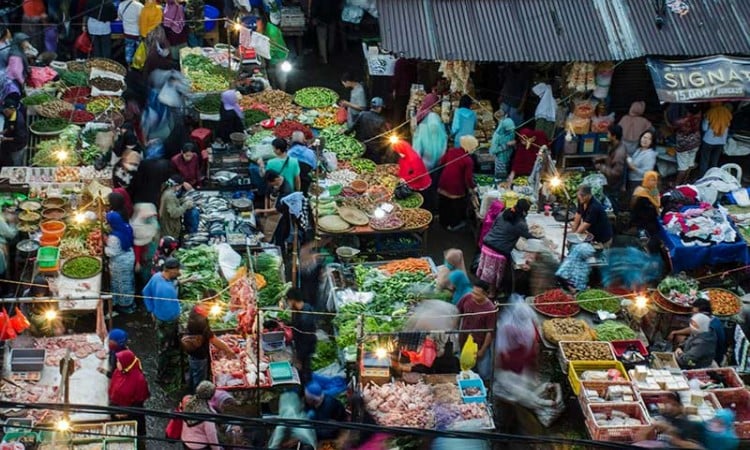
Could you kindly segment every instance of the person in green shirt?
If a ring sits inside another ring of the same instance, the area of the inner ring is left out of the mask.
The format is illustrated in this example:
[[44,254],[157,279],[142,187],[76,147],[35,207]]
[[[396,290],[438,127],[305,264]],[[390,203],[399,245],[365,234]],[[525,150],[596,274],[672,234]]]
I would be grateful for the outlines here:
[[288,145],[285,139],[275,138],[272,143],[276,157],[268,161],[264,167],[262,159],[258,161],[262,173],[269,171],[274,171],[280,174],[293,190],[298,192],[301,188],[300,171],[299,163],[296,158],[288,156],[287,151]]

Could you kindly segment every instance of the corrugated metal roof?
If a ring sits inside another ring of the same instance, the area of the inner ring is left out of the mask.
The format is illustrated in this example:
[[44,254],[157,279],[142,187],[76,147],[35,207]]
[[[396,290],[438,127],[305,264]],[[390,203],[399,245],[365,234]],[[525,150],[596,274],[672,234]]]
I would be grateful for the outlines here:
[[386,48],[415,58],[484,61],[534,61],[607,60],[638,56],[622,42],[631,42],[620,34],[624,26],[619,24],[621,16],[608,7],[601,10],[597,3],[607,4],[610,0],[494,0],[378,0],[382,45]]
[[660,30],[656,25],[656,12],[653,2],[648,0],[629,0],[627,4],[632,25],[636,30],[636,34],[644,49],[644,55],[697,56],[706,56],[716,54],[750,54],[750,0],[689,0],[689,13],[681,16],[668,10],[663,16],[664,24]]
[[665,15],[665,24],[661,30],[656,29],[654,0],[377,0],[382,43],[385,48],[415,58],[435,60],[505,61],[524,62],[589,61],[630,59],[648,55],[708,55],[720,53],[750,53],[750,0],[690,0],[691,12],[682,17],[668,11]]

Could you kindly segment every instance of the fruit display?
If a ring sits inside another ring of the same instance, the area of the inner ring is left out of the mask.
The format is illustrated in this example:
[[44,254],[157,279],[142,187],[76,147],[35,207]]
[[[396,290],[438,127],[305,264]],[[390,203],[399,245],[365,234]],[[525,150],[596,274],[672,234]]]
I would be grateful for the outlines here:
[[78,167],[65,166],[61,166],[56,169],[55,174],[55,182],[76,182],[80,181],[80,173]]

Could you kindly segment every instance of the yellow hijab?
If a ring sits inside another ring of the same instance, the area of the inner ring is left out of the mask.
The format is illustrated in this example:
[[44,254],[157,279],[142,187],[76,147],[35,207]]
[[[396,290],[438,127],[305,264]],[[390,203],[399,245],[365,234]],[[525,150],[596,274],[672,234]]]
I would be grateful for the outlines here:
[[[636,188],[633,194],[634,199],[641,197],[649,200],[659,211],[660,207],[660,198],[659,191],[657,186],[658,182],[658,173],[654,171],[648,171],[644,174],[644,178],[641,185]],[[648,186],[655,186],[652,188],[646,187]]]
[[163,14],[162,7],[153,0],[149,0],[143,7],[139,20],[140,35],[145,38],[152,30],[162,23]]
[[706,118],[711,129],[716,136],[723,136],[730,124],[732,119],[732,113],[723,103],[717,102],[713,102],[711,108],[706,113]]

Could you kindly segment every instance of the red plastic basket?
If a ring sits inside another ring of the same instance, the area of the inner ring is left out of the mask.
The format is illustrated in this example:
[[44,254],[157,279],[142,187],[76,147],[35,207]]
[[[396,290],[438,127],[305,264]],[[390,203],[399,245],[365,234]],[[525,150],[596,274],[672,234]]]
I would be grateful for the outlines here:
[[586,390],[593,390],[597,392],[600,398],[604,398],[609,387],[614,386],[626,386],[630,388],[633,393],[636,402],[638,398],[637,390],[632,382],[622,381],[596,381],[591,380],[587,381],[581,381],[579,395],[579,400],[582,406],[588,404],[615,403],[619,402],[590,402],[586,396]]
[[[621,442],[631,442],[635,441],[640,433],[650,428],[650,420],[642,404],[636,402],[632,403],[592,403],[586,406],[586,426],[593,440]],[[618,426],[599,426],[594,418],[594,414],[603,413],[609,415],[613,411],[621,411],[636,419],[640,420],[641,425]]]
[[684,370],[683,373],[688,380],[697,379],[704,383],[710,382],[711,378],[710,373],[717,373],[723,376],[729,385],[724,388],[714,389],[710,389],[711,391],[741,388],[745,387],[744,383],[737,373],[733,368],[728,367],[726,368],[712,368],[702,369]]
[[634,346],[644,357],[648,357],[649,353],[647,349],[644,345],[642,341],[636,339],[634,340],[619,340],[611,341],[612,346],[616,357],[619,358],[627,351],[630,346]]
[[[643,403],[650,420],[653,420],[650,414],[650,406],[656,404],[663,403],[666,397],[674,394],[674,391],[640,391],[641,400]],[[713,406],[717,410],[722,407],[716,396],[711,392],[705,392],[705,396],[704,400]]]
[[719,403],[723,408],[732,409],[735,414],[735,431],[740,439],[750,439],[750,391],[743,388],[725,389],[712,391]]

